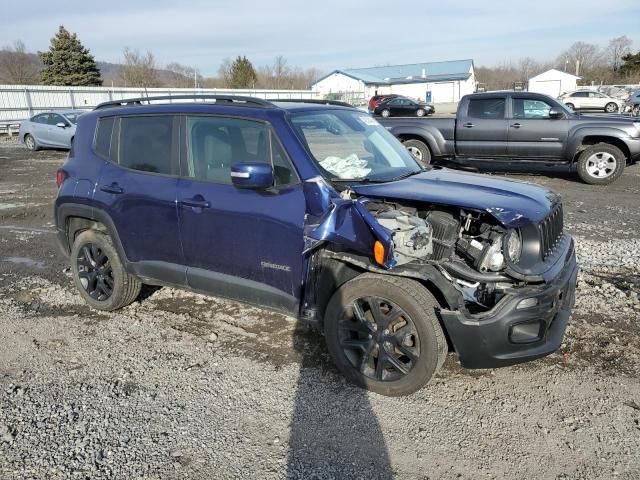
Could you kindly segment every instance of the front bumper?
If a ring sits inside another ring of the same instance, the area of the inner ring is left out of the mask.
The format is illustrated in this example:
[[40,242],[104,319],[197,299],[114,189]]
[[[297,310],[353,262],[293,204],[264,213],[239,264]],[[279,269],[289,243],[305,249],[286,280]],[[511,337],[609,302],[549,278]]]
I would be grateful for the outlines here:
[[[578,269],[572,241],[570,250],[565,258],[564,268],[553,280],[541,286],[533,286],[525,287],[509,293],[490,311],[477,316],[457,311],[444,310],[440,312],[444,325],[464,368],[492,368],[516,364],[546,356],[554,352],[560,347],[575,301],[575,290]],[[535,297],[537,305],[526,308],[517,308],[521,301]]]

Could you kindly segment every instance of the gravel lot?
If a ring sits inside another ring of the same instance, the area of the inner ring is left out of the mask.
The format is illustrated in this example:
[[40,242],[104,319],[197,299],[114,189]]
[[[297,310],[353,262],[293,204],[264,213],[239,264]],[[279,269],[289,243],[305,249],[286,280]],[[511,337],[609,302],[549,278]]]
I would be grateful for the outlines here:
[[29,152],[13,140],[0,139],[0,479],[120,478],[124,479],[285,478],[397,478],[640,479],[640,166],[631,166],[616,184],[602,188],[581,184],[575,177],[515,176],[549,186],[564,195],[567,229],[575,236],[581,268],[576,309],[562,349],[554,355],[532,363],[496,370],[462,370],[452,354],[432,384],[408,398],[387,398],[348,386],[331,364],[321,336],[298,327],[293,319],[226,301],[166,288],[145,290],[141,300],[112,315],[89,310],[75,292],[53,235],[52,202],[55,195],[55,170],[64,160],[66,152]]

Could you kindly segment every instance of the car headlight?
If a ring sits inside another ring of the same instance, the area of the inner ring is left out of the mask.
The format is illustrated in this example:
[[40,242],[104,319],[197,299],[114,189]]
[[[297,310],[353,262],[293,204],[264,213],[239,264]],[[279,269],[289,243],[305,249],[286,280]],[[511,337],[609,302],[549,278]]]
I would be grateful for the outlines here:
[[506,235],[504,239],[504,251],[512,263],[518,263],[520,259],[522,252],[522,239],[519,230],[510,230]]

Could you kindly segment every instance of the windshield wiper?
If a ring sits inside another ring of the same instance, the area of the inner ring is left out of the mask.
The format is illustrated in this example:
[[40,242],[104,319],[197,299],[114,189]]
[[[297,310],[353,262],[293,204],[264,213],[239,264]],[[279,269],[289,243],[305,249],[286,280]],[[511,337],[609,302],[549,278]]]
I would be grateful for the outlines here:
[[411,171],[393,178],[383,181],[385,182],[389,182],[396,181],[421,173],[425,171],[425,169],[421,169],[417,171]]

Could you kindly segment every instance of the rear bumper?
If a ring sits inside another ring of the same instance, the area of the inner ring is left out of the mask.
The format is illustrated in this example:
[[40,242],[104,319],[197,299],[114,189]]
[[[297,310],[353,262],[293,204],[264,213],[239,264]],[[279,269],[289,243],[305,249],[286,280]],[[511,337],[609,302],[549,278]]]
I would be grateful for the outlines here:
[[[549,355],[560,347],[575,301],[575,290],[578,269],[573,247],[563,269],[552,281],[541,286],[526,287],[515,293],[508,294],[490,311],[477,317],[458,311],[441,311],[441,317],[462,365],[466,368],[492,368],[511,365],[528,361]],[[526,308],[517,308],[524,299],[535,299],[537,305]]]

